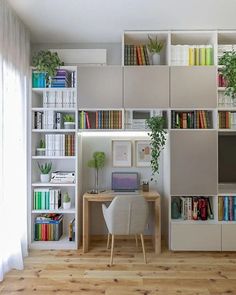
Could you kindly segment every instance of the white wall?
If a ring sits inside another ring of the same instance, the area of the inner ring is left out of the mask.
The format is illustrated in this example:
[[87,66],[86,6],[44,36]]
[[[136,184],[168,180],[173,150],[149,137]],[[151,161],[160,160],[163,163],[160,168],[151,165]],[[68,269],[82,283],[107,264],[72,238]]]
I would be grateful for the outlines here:
[[[83,161],[82,175],[83,183],[83,192],[90,190],[94,187],[94,169],[87,166],[87,163],[92,157],[93,152],[97,151],[101,151],[105,152],[106,156],[106,164],[99,175],[100,189],[111,189],[111,173],[114,171],[131,171],[138,172],[141,179],[145,179],[150,180],[151,176],[151,168],[141,167],[143,168],[133,166],[130,168],[116,168],[112,167],[112,139],[123,139],[132,141],[133,150],[133,157],[135,151],[134,146],[135,140],[145,140],[149,139],[148,137],[132,136],[130,131],[125,133],[130,135],[128,136],[121,136],[105,135],[105,133],[91,136],[91,135],[82,137],[83,153],[82,161]],[[91,234],[103,234],[107,233],[102,214],[101,208],[101,204],[93,204],[91,212]],[[163,154],[160,160],[160,173],[157,182],[149,182],[150,189],[156,189],[162,196],[163,190]],[[149,228],[146,232],[147,234],[152,232],[153,212],[151,207],[150,213]],[[134,156],[133,158],[133,163],[135,163]],[[163,216],[166,214],[162,214]]]

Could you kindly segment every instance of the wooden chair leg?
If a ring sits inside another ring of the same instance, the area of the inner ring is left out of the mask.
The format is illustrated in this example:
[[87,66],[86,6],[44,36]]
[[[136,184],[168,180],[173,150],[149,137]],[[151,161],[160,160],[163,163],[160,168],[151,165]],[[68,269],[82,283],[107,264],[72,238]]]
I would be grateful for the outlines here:
[[110,233],[108,233],[107,240],[107,249],[109,249],[110,245]]
[[112,234],[112,238],[111,249],[110,265],[114,264],[113,263],[113,259],[114,247],[114,234]]
[[136,247],[138,247],[138,239],[137,235],[135,235]]
[[144,259],[144,261],[147,265],[146,254],[145,250],[144,241],[143,234],[140,234],[142,246],[143,253]]

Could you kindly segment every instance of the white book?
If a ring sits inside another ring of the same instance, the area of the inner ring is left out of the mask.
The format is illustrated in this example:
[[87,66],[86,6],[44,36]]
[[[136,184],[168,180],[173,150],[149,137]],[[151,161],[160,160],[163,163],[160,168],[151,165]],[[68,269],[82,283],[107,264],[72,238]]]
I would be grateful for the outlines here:
[[46,108],[48,107],[48,92],[43,92],[43,107]]
[[50,194],[49,209],[52,210],[56,209],[55,208],[55,202],[54,198],[55,190],[51,189],[50,190],[49,192]]

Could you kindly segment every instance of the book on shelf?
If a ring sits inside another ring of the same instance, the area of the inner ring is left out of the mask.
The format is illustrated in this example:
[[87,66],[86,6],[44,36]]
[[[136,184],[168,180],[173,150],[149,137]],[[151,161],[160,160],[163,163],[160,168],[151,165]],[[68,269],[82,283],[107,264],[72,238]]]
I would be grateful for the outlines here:
[[74,218],[70,221],[69,226],[69,241],[75,241],[75,218]]
[[61,206],[61,190],[59,189],[51,189],[49,188],[45,189],[39,188],[41,189],[34,189],[34,194],[33,209],[36,210],[58,210]]
[[63,233],[63,215],[61,214],[56,214],[52,213],[50,214],[44,214],[40,215],[35,218],[34,231],[34,240],[37,241],[58,241],[61,237]]
[[43,93],[43,107],[46,108],[75,108],[76,104],[76,94],[74,90],[58,90],[54,91],[50,90],[50,91],[45,90]]
[[212,209],[211,201],[210,197],[190,196],[189,197],[185,196],[179,196],[181,197],[176,197],[171,201],[174,201],[174,199],[179,198],[180,200],[180,215],[182,220],[202,220],[213,219],[214,217]]
[[236,221],[236,196],[219,196],[218,199],[218,220],[221,221]]
[[45,134],[45,155],[54,157],[55,156],[75,156],[75,135],[73,134]]
[[34,71],[32,71],[32,88],[45,88],[46,86],[46,73],[42,72]]
[[148,52],[147,45],[143,44],[137,45],[130,44],[132,45],[125,44],[124,53],[124,64],[127,65],[150,65],[149,55]]
[[199,110],[195,110],[193,111],[172,111],[171,113],[171,117],[172,125],[171,123],[172,128],[177,129],[208,129],[213,128],[212,124],[212,111]]
[[228,111],[219,111],[218,114],[218,125],[220,129],[236,129],[236,112]]

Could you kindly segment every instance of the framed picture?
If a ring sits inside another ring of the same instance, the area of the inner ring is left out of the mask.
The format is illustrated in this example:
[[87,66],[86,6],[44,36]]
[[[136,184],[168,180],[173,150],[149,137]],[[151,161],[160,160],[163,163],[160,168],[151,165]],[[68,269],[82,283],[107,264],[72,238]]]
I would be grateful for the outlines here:
[[123,140],[113,140],[112,143],[112,155],[113,167],[131,167],[132,163],[132,143],[131,141]]
[[151,150],[150,141],[140,140],[139,141],[135,141],[135,150],[136,166],[139,167],[150,167],[151,163]]

